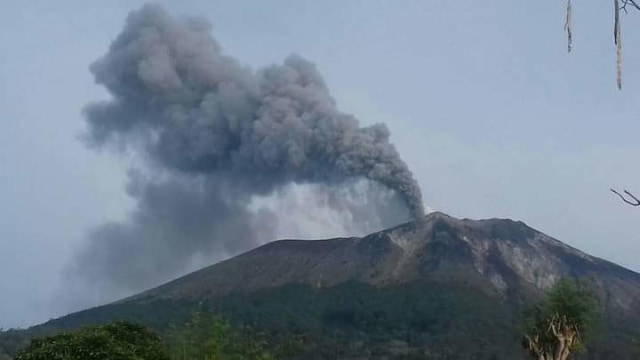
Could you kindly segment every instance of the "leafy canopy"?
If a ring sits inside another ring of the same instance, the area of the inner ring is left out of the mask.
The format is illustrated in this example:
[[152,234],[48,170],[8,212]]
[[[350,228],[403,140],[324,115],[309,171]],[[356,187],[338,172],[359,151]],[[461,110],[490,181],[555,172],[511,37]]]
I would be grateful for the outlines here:
[[583,350],[586,340],[596,321],[598,305],[596,297],[585,282],[572,279],[562,279],[551,289],[542,303],[528,310],[525,314],[525,336],[523,340],[523,345],[531,355],[539,359],[566,359],[572,351]]
[[169,360],[165,353],[159,337],[142,326],[126,322],[117,322],[104,325],[87,327],[71,333],[66,333],[34,340],[16,355],[15,360]]

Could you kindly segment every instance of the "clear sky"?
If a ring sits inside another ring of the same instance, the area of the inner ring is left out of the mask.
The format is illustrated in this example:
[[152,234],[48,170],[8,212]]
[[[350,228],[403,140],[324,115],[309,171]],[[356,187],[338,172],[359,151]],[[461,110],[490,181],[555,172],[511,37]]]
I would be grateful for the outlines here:
[[[640,194],[640,106],[640,46],[635,45],[640,28],[640,14],[631,13],[623,18],[624,66],[623,91],[615,87],[615,54],[612,36],[613,7],[609,0],[574,3],[574,51],[567,55],[563,29],[565,5],[556,0],[515,3],[502,0],[421,1],[276,0],[266,1],[185,1],[163,3],[175,15],[201,15],[212,21],[214,34],[226,52],[253,68],[281,62],[289,53],[297,53],[317,63],[342,111],[356,115],[365,124],[385,122],[400,153],[415,174],[429,208],[468,218],[508,217],[519,220],[588,253],[640,272],[640,209],[622,204],[608,189],[625,187]],[[0,116],[0,300],[0,327],[28,326],[63,314],[59,304],[68,301],[60,291],[65,268],[90,227],[124,218],[133,205],[124,190],[127,162],[121,158],[87,149],[77,138],[85,127],[81,111],[86,103],[107,97],[105,90],[95,84],[87,66],[106,52],[110,43],[120,31],[127,13],[141,6],[143,1],[4,1],[0,19]]]

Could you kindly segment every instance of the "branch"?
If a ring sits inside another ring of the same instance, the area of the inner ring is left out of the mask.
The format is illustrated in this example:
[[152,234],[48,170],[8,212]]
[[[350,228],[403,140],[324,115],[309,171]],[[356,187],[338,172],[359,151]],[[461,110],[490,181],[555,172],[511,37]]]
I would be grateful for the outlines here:
[[639,199],[627,190],[624,190],[624,192],[627,196],[631,198],[629,201],[626,197],[615,190],[610,188],[610,192],[611,191],[617,195],[626,203],[633,206],[640,206],[640,199]]
[[560,333],[556,325],[556,321],[558,320],[558,316],[557,314],[553,314],[551,317],[551,319],[549,321],[549,326],[548,328],[554,336],[559,337]]
[[640,11],[640,6],[636,1],[638,0],[621,0],[622,6],[619,8],[624,11],[627,13],[627,6],[630,6]]

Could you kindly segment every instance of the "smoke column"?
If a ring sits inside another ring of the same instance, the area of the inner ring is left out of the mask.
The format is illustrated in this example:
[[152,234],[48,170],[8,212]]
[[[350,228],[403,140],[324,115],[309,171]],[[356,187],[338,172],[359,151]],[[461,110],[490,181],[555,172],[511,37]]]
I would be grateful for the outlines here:
[[[109,283],[101,289],[110,293],[115,288],[137,291],[154,285],[185,270],[190,262],[234,254],[273,239],[282,215],[277,208],[256,206],[262,198],[288,203],[287,211],[292,214],[323,206],[341,214],[355,228],[373,230],[377,227],[393,225],[423,215],[420,189],[389,139],[389,131],[381,124],[361,128],[357,119],[338,110],[321,76],[313,64],[297,55],[290,56],[281,64],[254,71],[224,53],[211,34],[211,25],[202,18],[173,18],[157,5],[146,5],[128,16],[124,28],[104,56],[89,67],[96,81],[110,91],[111,100],[88,105],[84,111],[88,127],[85,138],[92,148],[107,147],[125,151],[141,161],[130,174],[128,193],[136,202],[136,208],[125,222],[106,224],[91,231],[85,245],[78,254],[74,267],[85,281]],[[316,204],[291,199],[295,186],[307,186]]]

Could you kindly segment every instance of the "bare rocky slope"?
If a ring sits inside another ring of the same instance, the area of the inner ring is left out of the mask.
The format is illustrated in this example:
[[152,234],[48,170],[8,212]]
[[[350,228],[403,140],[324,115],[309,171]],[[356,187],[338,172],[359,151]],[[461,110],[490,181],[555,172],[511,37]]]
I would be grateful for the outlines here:
[[342,238],[316,241],[288,240],[275,241],[241,255],[203,269],[123,301],[132,302],[153,298],[192,299],[216,298],[235,293],[248,293],[263,289],[278,287],[288,284],[306,284],[319,288],[331,287],[345,282],[354,281],[380,286],[426,280],[440,282],[459,280],[497,294],[507,300],[514,300],[546,290],[557,280],[563,277],[587,278],[593,282],[606,306],[624,312],[635,312],[640,304],[640,275],[610,262],[586,254],[527,226],[523,223],[505,219],[474,220],[454,218],[436,211],[419,220],[408,223],[361,238]]

